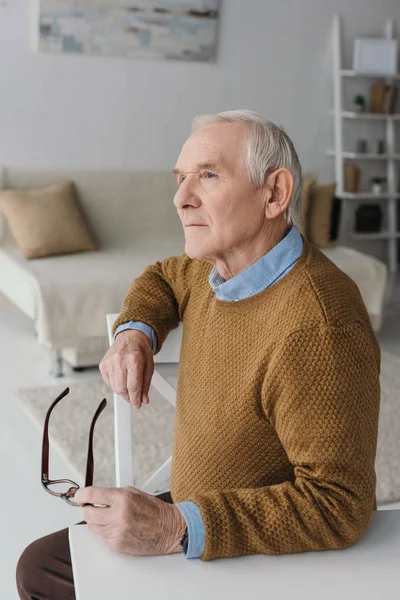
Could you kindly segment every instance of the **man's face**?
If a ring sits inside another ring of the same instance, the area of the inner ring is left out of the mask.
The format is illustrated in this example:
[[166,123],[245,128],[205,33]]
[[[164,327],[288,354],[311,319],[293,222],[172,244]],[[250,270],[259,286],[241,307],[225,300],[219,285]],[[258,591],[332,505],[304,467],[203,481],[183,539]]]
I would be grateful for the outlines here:
[[245,147],[247,128],[245,124],[215,123],[204,126],[189,137],[183,147],[174,170],[177,176],[179,188],[175,196],[174,202],[183,225],[186,239],[185,252],[189,257],[204,259],[214,263],[216,259],[224,259],[232,252],[248,251],[250,245],[265,224],[265,215],[262,190],[258,189],[251,183],[245,164]]

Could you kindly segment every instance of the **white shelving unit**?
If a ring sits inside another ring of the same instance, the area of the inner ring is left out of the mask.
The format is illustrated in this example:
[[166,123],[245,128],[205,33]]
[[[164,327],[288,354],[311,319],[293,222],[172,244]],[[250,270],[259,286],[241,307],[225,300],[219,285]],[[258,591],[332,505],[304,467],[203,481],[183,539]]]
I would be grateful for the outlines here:
[[[342,118],[352,119],[381,121],[390,120],[400,121],[400,114],[389,115],[370,113],[359,113],[348,111],[343,110],[341,113]],[[331,113],[333,116],[336,112],[332,109]]]
[[[382,240],[387,241],[387,263],[391,276],[398,271],[397,247],[400,234],[397,230],[397,203],[400,198],[400,193],[398,185],[398,164],[400,160],[400,154],[396,153],[396,122],[400,120],[400,114],[393,115],[366,113],[357,113],[345,109],[343,105],[343,92],[346,78],[356,78],[385,80],[391,83],[400,80],[400,74],[390,78],[356,73],[355,71],[342,68],[342,43],[341,20],[340,16],[336,14],[334,22],[333,58],[334,62],[334,107],[331,113],[334,119],[334,148],[326,150],[328,155],[334,157],[335,163],[336,195],[342,199],[342,204],[340,226],[338,241],[345,246],[350,236],[354,240]],[[386,169],[387,189],[379,196],[368,191],[353,194],[344,191],[344,161],[348,159],[362,161],[386,161]],[[382,122],[385,127],[385,138],[386,154],[358,153],[349,151],[344,148],[344,138],[343,134],[346,120],[357,120],[369,122]],[[375,233],[361,233],[352,231],[352,225],[354,221],[354,208],[356,200],[373,200],[386,204],[387,216],[387,230]],[[386,25],[385,37],[392,39],[394,32],[394,25],[392,21],[388,21]]]

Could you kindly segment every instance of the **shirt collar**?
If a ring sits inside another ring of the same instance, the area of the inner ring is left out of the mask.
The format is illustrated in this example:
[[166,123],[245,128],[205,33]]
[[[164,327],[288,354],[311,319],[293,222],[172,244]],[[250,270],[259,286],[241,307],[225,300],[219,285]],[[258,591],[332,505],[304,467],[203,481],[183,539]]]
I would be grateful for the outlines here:
[[249,267],[229,280],[225,280],[214,266],[209,276],[209,282],[218,299],[231,301],[234,300],[241,300],[256,294],[270,286],[281,276],[283,272],[295,262],[301,254],[303,246],[303,240],[297,228],[293,225],[283,239],[257,261]]

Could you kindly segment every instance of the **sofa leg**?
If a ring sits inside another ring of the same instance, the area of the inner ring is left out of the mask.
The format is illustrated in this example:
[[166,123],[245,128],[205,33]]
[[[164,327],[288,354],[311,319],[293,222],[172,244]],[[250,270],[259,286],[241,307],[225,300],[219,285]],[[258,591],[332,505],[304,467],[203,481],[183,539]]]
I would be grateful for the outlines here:
[[54,377],[59,378],[64,376],[64,372],[63,367],[64,366],[62,357],[61,350],[57,349],[51,351],[51,368],[50,375],[51,373]]

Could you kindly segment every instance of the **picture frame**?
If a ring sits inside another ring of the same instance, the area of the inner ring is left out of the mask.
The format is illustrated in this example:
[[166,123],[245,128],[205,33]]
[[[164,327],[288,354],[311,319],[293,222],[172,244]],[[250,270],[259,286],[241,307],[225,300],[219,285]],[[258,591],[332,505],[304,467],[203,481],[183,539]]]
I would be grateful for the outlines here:
[[33,48],[37,51],[50,53],[106,57],[110,56],[131,59],[171,60],[214,63],[217,59],[217,43],[220,14],[220,0],[161,0],[157,2],[150,0],[79,0],[31,0],[35,17],[32,27]]
[[376,75],[384,77],[396,76],[398,72],[398,45],[397,40],[382,38],[356,38],[354,42],[353,69],[356,73],[372,75]]

